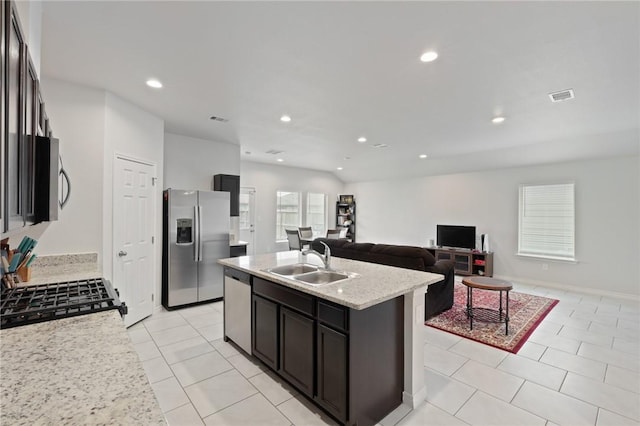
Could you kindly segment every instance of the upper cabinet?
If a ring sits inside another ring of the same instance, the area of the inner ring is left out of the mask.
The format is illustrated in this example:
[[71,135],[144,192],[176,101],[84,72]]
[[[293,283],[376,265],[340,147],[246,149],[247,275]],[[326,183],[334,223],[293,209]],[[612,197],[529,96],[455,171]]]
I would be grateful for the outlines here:
[[5,8],[5,38],[4,42],[5,62],[3,70],[3,79],[6,92],[4,100],[6,121],[3,137],[5,179],[4,186],[5,190],[4,231],[11,230],[25,225],[23,198],[24,185],[22,174],[24,165],[23,158],[24,97],[25,42],[18,19],[15,4],[3,2]]
[[234,175],[218,174],[214,175],[213,188],[216,191],[223,191],[230,192],[230,216],[239,216],[239,204],[240,182],[240,176]]
[[2,167],[1,186],[0,230],[4,233],[36,222],[38,216],[36,210],[36,135],[51,136],[40,90],[38,77],[34,65],[30,58],[25,38],[22,31],[15,2],[3,1],[0,6],[0,16],[2,23],[0,46],[1,53],[2,91],[0,98],[0,145]]

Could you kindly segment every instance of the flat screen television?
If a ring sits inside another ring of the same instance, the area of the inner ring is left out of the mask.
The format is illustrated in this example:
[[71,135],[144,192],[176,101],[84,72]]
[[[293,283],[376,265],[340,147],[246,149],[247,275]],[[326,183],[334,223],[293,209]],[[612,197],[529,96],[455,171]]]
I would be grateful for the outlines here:
[[476,248],[476,230],[475,226],[438,225],[437,226],[437,245],[441,247],[460,248],[470,249],[472,250]]

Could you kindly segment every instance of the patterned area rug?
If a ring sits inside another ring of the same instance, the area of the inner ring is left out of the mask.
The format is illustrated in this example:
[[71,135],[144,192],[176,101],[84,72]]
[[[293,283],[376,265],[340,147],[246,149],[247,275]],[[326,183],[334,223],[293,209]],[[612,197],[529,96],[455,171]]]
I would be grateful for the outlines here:
[[[466,316],[466,305],[467,287],[456,281],[454,289],[454,304],[451,309],[426,321],[425,325],[439,329],[516,354],[531,334],[544,318],[558,302],[558,300],[511,291],[509,295],[509,335],[505,335],[505,323],[483,321],[476,316],[473,323],[473,330],[469,330],[469,320]],[[473,308],[485,308],[480,310],[487,313],[486,309],[497,310],[499,306],[499,292],[493,291],[473,289]],[[505,296],[503,292],[503,301]]]

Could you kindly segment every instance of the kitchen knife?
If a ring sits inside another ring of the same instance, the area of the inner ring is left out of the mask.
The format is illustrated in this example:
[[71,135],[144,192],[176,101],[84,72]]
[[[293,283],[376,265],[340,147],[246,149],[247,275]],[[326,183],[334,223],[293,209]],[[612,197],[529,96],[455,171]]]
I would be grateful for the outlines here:
[[12,273],[16,270],[21,258],[22,258],[22,253],[17,253],[16,251],[13,256],[11,262],[9,266],[9,270],[8,271]]
[[29,267],[30,265],[35,259],[37,255],[36,254],[32,254],[30,258],[28,260],[25,265],[25,267]]

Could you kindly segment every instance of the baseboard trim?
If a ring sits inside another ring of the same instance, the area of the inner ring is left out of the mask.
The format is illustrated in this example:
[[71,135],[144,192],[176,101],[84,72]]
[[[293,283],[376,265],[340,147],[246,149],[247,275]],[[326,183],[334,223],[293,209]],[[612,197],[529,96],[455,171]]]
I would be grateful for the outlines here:
[[412,395],[406,391],[403,391],[402,397],[402,401],[404,405],[406,405],[412,409],[416,408],[425,402],[427,394],[426,393],[426,388],[424,385],[416,394]]
[[636,302],[640,302],[640,295],[629,294],[611,291],[576,286],[553,282],[543,281],[503,275],[494,275],[495,278],[503,279],[511,282],[544,287],[561,290],[600,296],[617,299],[622,299]]

